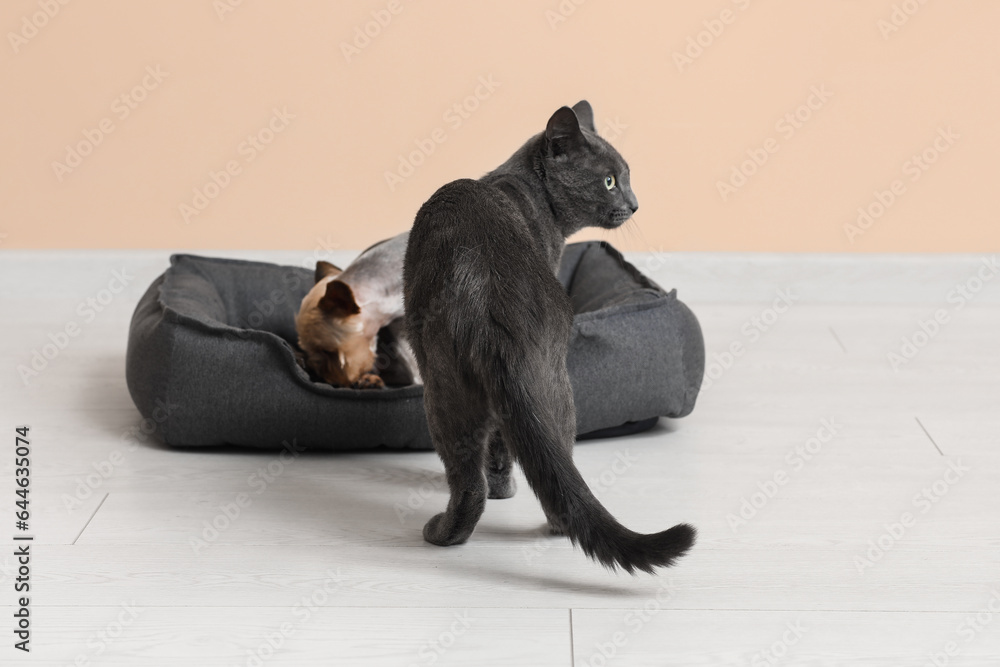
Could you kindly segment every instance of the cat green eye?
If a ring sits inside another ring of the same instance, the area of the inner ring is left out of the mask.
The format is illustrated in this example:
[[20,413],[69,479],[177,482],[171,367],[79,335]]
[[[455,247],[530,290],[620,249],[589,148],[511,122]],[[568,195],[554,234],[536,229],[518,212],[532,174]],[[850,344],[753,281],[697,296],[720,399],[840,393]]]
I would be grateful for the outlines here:
[[616,183],[615,177],[612,175],[608,175],[604,180],[605,187],[609,190],[611,190],[615,187]]

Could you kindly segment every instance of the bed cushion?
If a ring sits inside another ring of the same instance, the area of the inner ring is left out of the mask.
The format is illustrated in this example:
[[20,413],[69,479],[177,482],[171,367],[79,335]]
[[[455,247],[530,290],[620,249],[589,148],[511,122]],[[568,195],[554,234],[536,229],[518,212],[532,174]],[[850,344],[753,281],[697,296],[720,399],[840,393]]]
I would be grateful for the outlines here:
[[[126,360],[126,377],[129,391],[140,413],[156,425],[156,431],[167,444],[178,446],[236,445],[275,448],[287,443],[318,449],[432,448],[422,402],[422,386],[366,390],[339,388],[312,381],[296,361],[294,320],[300,301],[313,283],[313,272],[302,268],[256,262],[175,254],[167,271],[153,282],[138,304],[131,322]],[[576,313],[568,356],[580,437],[621,434],[652,426],[660,416],[683,417],[693,409],[704,369],[704,349],[700,326],[689,309],[638,271],[607,243],[590,242],[567,245],[558,276],[569,292]]]

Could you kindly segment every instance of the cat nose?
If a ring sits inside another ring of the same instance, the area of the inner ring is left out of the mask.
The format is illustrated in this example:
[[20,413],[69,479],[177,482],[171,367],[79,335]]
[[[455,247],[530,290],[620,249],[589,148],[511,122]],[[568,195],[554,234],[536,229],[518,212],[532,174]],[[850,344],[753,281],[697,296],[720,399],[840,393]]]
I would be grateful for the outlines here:
[[627,203],[633,214],[637,211],[638,207],[638,203],[637,199],[633,194],[628,198]]

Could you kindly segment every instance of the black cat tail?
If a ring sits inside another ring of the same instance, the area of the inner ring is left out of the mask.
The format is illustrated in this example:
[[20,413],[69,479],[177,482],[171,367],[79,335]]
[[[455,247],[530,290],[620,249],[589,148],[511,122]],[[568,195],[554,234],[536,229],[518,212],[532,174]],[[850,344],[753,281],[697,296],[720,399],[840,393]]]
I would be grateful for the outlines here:
[[696,531],[691,525],[679,524],[656,534],[641,534],[628,529],[617,521],[592,493],[572,460],[572,430],[560,429],[557,416],[545,409],[533,397],[545,395],[524,386],[525,379],[534,377],[528,369],[520,372],[505,364],[503,368],[492,368],[495,404],[503,410],[502,434],[522,468],[532,489],[550,518],[555,517],[572,542],[579,545],[586,555],[611,569],[620,568],[633,575],[638,570],[652,573],[656,568],[669,566],[686,553],[695,542]]

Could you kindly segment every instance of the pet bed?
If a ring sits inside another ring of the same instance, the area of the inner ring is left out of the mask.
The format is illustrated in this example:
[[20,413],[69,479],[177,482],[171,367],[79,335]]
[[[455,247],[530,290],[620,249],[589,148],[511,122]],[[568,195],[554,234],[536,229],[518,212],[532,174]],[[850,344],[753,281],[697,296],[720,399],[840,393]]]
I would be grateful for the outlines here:
[[[153,282],[136,307],[131,323],[126,360],[126,384],[139,411],[167,444],[178,446],[234,445],[276,448],[288,443],[315,449],[432,448],[422,402],[422,386],[364,390],[334,387],[313,381],[296,361],[294,315],[314,279],[312,270],[257,262],[174,254],[170,268]],[[624,434],[651,427],[660,416],[685,417],[693,408],[704,370],[704,347],[700,327],[691,310],[638,271],[607,243],[589,242],[567,245],[558,278],[566,286],[576,313],[568,355],[580,437]]]

